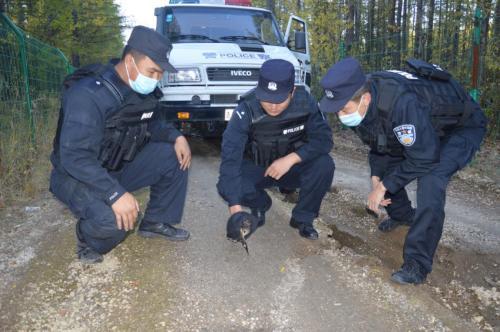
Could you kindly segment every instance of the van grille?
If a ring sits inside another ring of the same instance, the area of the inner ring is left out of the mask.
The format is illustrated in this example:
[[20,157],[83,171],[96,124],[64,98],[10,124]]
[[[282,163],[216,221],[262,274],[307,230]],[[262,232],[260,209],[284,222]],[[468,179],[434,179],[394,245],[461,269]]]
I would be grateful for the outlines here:
[[238,103],[237,97],[239,97],[237,95],[233,94],[230,94],[226,95],[211,95],[210,98],[211,104],[234,104]]
[[207,75],[209,81],[258,81],[259,73],[259,68],[207,68]]

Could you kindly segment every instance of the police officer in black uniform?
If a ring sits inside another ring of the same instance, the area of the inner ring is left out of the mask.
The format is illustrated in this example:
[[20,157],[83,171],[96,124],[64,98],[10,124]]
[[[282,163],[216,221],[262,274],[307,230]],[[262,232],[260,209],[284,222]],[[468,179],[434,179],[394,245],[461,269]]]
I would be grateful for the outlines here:
[[[341,122],[354,129],[363,142],[370,146],[369,161],[371,169],[372,190],[367,199],[368,208],[378,214],[380,206],[384,206],[390,218],[380,223],[379,230],[387,232],[402,224],[410,226],[405,242],[403,255],[404,265],[392,275],[392,280],[401,284],[421,284],[431,271],[435,252],[443,230],[446,187],[452,175],[468,164],[479,147],[486,131],[486,119],[482,110],[447,72],[435,65],[413,59],[408,61],[409,72],[393,70],[377,72],[365,77],[358,61],[350,57],[334,64],[320,82],[325,94],[320,103],[320,109],[325,112],[336,112]],[[417,197],[417,209],[412,208],[404,186],[418,178]]]
[[162,121],[157,113],[158,99],[162,94],[156,86],[165,71],[175,71],[168,59],[172,46],[167,38],[149,28],[137,26],[133,30],[119,62],[115,61],[96,70],[81,69],[65,81],[66,89],[63,93],[60,117],[51,158],[53,166],[50,182],[50,189],[58,199],[65,203],[79,219],[76,226],[78,258],[84,263],[96,263],[102,261],[102,256],[119,244],[134,227],[139,211],[139,205],[131,192],[150,185],[150,200],[144,214],[138,233],[146,237],[158,236],[171,240],[188,240],[189,232],[171,225],[181,222],[186,194],[187,176],[192,154],[187,141],[173,126]]
[[313,225],[313,220],[317,217],[323,197],[331,185],[334,171],[334,163],[329,154],[333,145],[332,132],[313,98],[302,88],[294,88],[295,74],[293,64],[283,60],[273,59],[265,62],[261,67],[258,86],[246,95],[235,110],[223,135],[222,150],[219,181],[217,185],[220,194],[228,203],[231,216],[241,211],[243,206],[249,207],[253,215],[259,218],[259,227],[265,223],[265,212],[271,208],[271,199],[264,189],[269,187],[300,188],[299,200],[292,212],[290,226],[298,229],[301,236],[314,241],[319,236]]

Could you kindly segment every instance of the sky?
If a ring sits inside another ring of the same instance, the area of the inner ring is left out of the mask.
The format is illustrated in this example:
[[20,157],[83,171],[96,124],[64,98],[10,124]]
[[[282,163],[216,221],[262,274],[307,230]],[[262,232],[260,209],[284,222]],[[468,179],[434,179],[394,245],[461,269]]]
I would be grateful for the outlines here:
[[[139,25],[143,25],[154,29],[156,26],[156,18],[154,15],[154,8],[164,6],[168,4],[168,0],[114,0],[114,3],[120,6],[120,15],[125,16],[127,21],[127,24],[131,26]],[[125,42],[129,38],[132,28],[128,29],[125,29],[123,33]]]

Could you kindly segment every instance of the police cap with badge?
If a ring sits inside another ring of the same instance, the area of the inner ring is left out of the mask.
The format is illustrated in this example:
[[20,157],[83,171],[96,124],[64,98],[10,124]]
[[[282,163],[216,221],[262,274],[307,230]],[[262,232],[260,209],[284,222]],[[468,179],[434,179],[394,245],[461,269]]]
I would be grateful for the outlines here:
[[322,112],[326,112],[337,113],[343,108],[356,92],[358,90],[363,86],[366,81],[366,77],[362,71],[360,63],[355,58],[347,58],[338,62],[331,67],[319,83],[324,90],[325,95],[320,101],[319,106]]
[[165,71],[172,72],[178,72],[169,62],[170,53],[173,47],[169,39],[161,34],[152,29],[139,25],[134,28],[127,43],[127,46],[147,56]]
[[264,62],[260,70],[259,79],[255,92],[257,98],[261,101],[277,104],[279,104],[285,101],[293,90],[295,81],[295,70],[292,64],[286,60],[276,59],[271,59]]

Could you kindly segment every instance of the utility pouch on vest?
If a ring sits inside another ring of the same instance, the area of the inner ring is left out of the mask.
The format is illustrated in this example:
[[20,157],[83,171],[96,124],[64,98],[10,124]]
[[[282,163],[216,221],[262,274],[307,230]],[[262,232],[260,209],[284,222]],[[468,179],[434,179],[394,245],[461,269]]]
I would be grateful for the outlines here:
[[111,171],[117,171],[123,167],[124,162],[129,162],[133,160],[137,154],[149,140],[150,135],[147,129],[147,123],[141,123],[137,125],[120,128],[117,127],[107,128],[104,140],[99,157],[102,166]]

